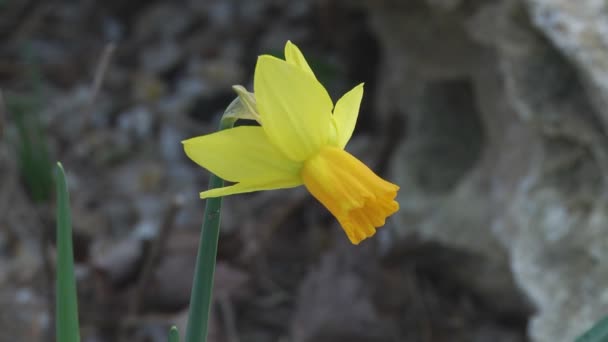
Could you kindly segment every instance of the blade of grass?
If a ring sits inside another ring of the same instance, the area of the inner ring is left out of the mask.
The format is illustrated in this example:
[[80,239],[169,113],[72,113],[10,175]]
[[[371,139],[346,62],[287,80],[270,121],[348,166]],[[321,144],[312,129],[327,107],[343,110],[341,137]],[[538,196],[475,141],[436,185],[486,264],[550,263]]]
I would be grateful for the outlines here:
[[21,177],[32,199],[36,202],[47,202],[52,198],[53,184],[53,166],[50,154],[48,140],[45,130],[45,126],[40,115],[44,102],[43,79],[35,49],[30,45],[25,45],[21,52],[22,58],[28,66],[27,75],[28,93],[20,94],[8,93],[6,97],[6,109],[15,125],[16,131],[13,142],[17,150],[18,161]]
[[168,341],[169,342],[179,342],[179,335],[177,327],[173,326],[172,326],[169,332]]
[[608,341],[608,316],[595,323],[593,327],[592,327],[582,335],[575,340],[575,342],[601,342]]
[[[197,256],[187,324],[185,342],[205,342],[207,338],[208,328],[208,321],[212,296],[213,281],[216,259],[219,234],[222,197],[207,199],[205,209],[204,218]],[[227,129],[233,127],[236,118],[232,117],[223,117],[220,123],[219,130]],[[218,188],[224,186],[224,181],[220,178],[212,174],[209,181],[209,189]]]
[[55,170],[57,198],[57,268],[56,291],[56,342],[80,342],[78,315],[76,286],[74,272],[74,265],[72,241],[71,215],[69,204],[69,196],[65,174],[61,164],[57,163]]

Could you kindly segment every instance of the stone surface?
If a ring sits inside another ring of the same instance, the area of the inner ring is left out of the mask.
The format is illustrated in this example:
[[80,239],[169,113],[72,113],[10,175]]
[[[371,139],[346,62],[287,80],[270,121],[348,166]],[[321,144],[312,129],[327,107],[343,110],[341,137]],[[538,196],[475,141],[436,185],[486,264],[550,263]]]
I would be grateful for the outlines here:
[[[372,300],[372,289],[365,278],[370,277],[369,270],[361,270],[370,266],[358,259],[363,259],[363,255],[352,256],[352,246],[346,246],[347,251],[338,251],[325,255],[321,261],[319,268],[309,274],[307,278],[302,284],[299,295],[300,301],[293,320],[292,335],[292,340],[298,342],[319,341],[323,342],[347,340],[361,342],[384,341],[394,341],[396,336],[395,327],[387,320],[382,318]],[[350,308],[346,313],[340,309],[346,306]],[[327,283],[333,284],[332,288],[327,288]]]
[[604,128],[608,128],[608,112],[606,108],[608,101],[608,23],[606,15],[608,12],[608,2],[601,0],[585,0],[576,2],[565,0],[525,0],[527,6],[534,25],[550,39],[553,44],[580,70],[582,80],[602,122]]
[[397,218],[398,233],[406,239],[413,235],[471,252],[483,260],[487,272],[472,270],[469,279],[470,287],[493,290],[481,294],[517,308],[523,304],[496,293],[508,293],[514,282],[530,301],[536,312],[529,326],[529,335],[533,341],[571,341],[608,311],[606,259],[605,254],[608,233],[606,211],[607,140],[603,130],[607,122],[606,40],[605,1],[530,0],[522,1],[416,1],[403,6],[388,2],[363,2],[371,13],[371,23],[380,41],[383,52],[379,116],[395,110],[405,114],[408,121],[406,138],[399,146],[391,175],[404,190],[398,195],[402,208]]

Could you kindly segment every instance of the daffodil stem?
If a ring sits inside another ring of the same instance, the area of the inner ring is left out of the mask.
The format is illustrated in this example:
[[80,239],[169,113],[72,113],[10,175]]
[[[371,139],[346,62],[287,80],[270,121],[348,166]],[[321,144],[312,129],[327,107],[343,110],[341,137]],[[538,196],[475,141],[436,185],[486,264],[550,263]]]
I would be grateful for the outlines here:
[[[207,199],[205,209],[204,218],[197,257],[190,301],[188,320],[185,338],[185,342],[206,342],[208,331],[208,324],[212,297],[213,281],[215,268],[220,225],[220,218],[222,201],[221,197]],[[224,181],[220,178],[212,174],[209,181],[209,189],[218,188],[224,186]],[[219,130],[232,128],[236,119],[232,117],[223,117],[220,123]]]

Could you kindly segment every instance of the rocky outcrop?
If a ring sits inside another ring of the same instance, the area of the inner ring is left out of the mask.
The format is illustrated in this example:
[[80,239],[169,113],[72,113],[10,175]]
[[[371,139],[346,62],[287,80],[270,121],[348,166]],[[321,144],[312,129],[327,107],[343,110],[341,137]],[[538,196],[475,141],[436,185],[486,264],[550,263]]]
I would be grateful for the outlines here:
[[371,24],[380,42],[384,57],[379,87],[380,112],[398,111],[408,118],[407,138],[399,144],[391,175],[402,188],[399,199],[402,207],[395,227],[404,236],[417,235],[426,239],[472,252],[484,261],[485,269],[470,270],[470,286],[488,290],[485,295],[507,307],[516,303],[509,296],[510,274],[536,310],[529,327],[529,335],[535,341],[571,341],[608,311],[606,252],[608,231],[606,184],[608,143],[604,132],[608,122],[607,31],[605,1],[532,0],[524,1],[428,1],[406,2],[363,2],[371,14]]

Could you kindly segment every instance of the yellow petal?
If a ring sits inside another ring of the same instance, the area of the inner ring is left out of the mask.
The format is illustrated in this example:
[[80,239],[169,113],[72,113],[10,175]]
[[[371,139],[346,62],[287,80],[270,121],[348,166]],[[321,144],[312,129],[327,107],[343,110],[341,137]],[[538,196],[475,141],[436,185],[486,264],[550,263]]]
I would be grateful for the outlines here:
[[357,120],[363,93],[363,82],[352,89],[340,98],[336,104],[333,114],[333,117],[335,121],[337,133],[336,138],[336,147],[344,148],[352,136]]
[[399,187],[382,179],[356,158],[340,148],[328,146],[322,149],[316,156],[306,161],[301,173],[304,184],[314,197],[318,199],[337,219],[352,243],[357,244],[366,238],[373,236],[377,228],[385,224],[386,218],[394,213],[400,208],[395,199]]
[[287,180],[294,181],[299,180],[299,172],[301,168],[301,164],[288,159],[274,146],[270,143],[261,127],[242,126],[190,139],[183,142],[186,155],[195,162],[223,179],[233,182],[243,182],[253,184],[271,184],[276,181],[283,181]]
[[254,78],[254,90],[258,110],[263,127],[270,141],[280,149],[289,158],[296,161],[303,161],[317,152],[328,140],[331,118],[332,102],[325,88],[312,76],[298,67],[271,56],[266,55],[258,57]]
[[314,77],[314,73],[308,64],[305,58],[302,53],[297,46],[290,41],[287,41],[285,48],[285,59],[288,63],[296,66],[308,73]]
[[230,186],[208,190],[200,193],[200,198],[207,198],[231,195],[234,194],[252,192],[256,191],[289,188],[298,186],[303,184],[299,178],[297,179],[286,179],[284,180],[278,179],[268,183],[238,183]]

